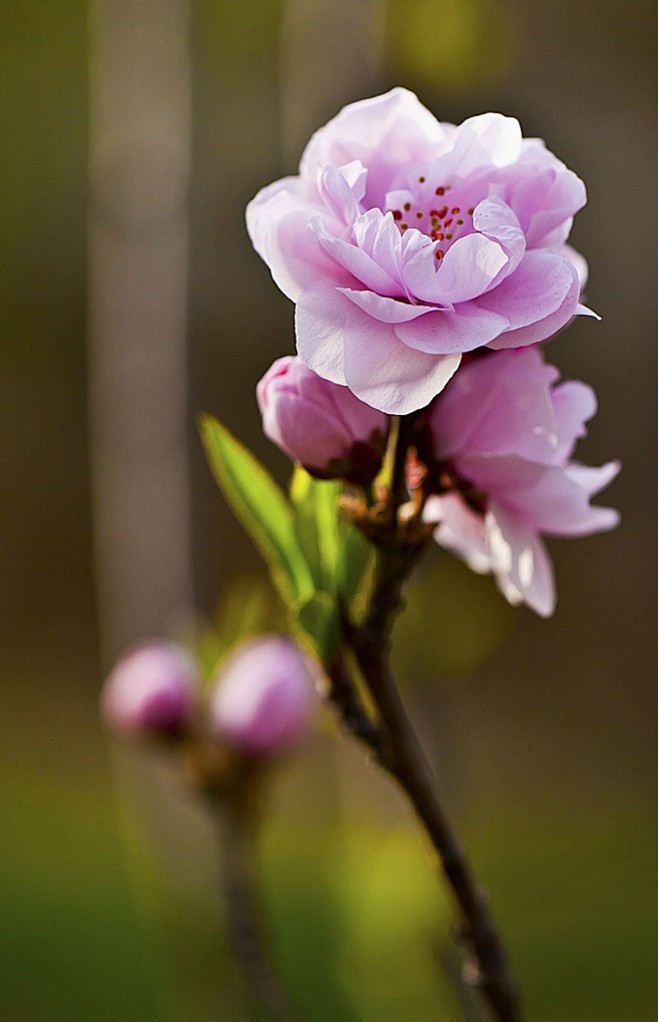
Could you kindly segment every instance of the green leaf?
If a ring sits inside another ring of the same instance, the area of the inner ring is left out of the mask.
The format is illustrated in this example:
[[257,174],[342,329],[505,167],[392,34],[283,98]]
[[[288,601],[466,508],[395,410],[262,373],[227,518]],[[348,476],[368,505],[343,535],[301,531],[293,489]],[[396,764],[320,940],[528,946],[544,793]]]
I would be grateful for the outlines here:
[[342,483],[338,481],[315,480],[302,467],[297,467],[292,478],[290,493],[294,509],[294,523],[297,537],[318,589],[338,596],[346,608],[352,608],[354,599],[362,596],[361,592],[374,558],[374,549],[359,531],[343,517],[338,506]]
[[277,483],[248,449],[236,439],[226,427],[212,416],[205,415],[200,418],[200,431],[211,469],[230,507],[266,561],[276,588],[286,606],[310,598],[314,589],[313,579],[298,543],[292,507]]
[[341,489],[338,481],[315,480],[302,467],[297,466],[293,475],[290,492],[294,508],[294,525],[297,538],[318,588],[333,593],[336,588],[338,566],[340,561],[341,531],[337,504]]
[[311,644],[320,662],[329,668],[342,642],[342,632],[336,598],[324,591],[318,591],[304,601],[300,601],[295,612],[296,625],[303,635]]

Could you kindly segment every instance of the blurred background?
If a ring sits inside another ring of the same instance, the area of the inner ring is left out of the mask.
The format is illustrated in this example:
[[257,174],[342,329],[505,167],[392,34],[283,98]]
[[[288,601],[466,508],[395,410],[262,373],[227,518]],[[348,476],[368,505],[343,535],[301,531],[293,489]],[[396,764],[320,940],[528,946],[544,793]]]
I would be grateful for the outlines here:
[[[623,511],[619,531],[579,541],[550,543],[558,576],[559,611],[549,623],[506,606],[492,585],[446,557],[431,559],[410,588],[408,613],[398,626],[396,655],[407,702],[435,764],[445,803],[489,889],[532,1022],[652,1022],[656,1017],[655,745],[655,402],[656,254],[655,8],[641,0],[605,5],[586,0],[282,0],[94,0],[25,1],[0,8],[0,102],[4,140],[0,150],[1,460],[0,831],[0,1018],[5,1022],[148,1022],[247,1018],[247,996],[226,948],[212,834],[200,809],[164,760],[110,745],[96,714],[102,674],[124,646],[145,634],[190,635],[220,610],[238,622],[263,578],[257,556],[227,510],[205,466],[194,424],[198,411],[216,413],[285,480],[288,466],[261,436],[253,386],[275,356],[293,350],[292,310],[251,248],[243,225],[244,206],[259,187],[294,169],[308,135],[346,103],[403,83],[442,120],[456,121],[487,109],[514,115],[588,182],[589,204],[577,217],[571,241],[590,260],[589,302],[604,320],[575,322],[550,348],[564,376],[587,379],[599,394],[600,412],[579,455],[592,465],[620,456],[623,474],[603,499]],[[310,1021],[454,1022],[481,1017],[452,988],[459,965],[448,936],[451,917],[404,804],[327,717],[306,749],[276,773],[261,843],[266,918],[275,958]]]

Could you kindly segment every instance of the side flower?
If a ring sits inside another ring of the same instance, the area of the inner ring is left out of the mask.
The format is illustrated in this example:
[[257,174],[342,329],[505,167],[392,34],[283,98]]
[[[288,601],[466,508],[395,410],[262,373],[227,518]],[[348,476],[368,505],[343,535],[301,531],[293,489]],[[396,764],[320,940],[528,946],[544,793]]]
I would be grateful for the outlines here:
[[437,522],[435,541],[464,559],[476,572],[492,572],[502,592],[513,605],[524,602],[544,618],[554,613],[556,598],[552,567],[541,536],[586,536],[618,525],[619,513],[611,508],[591,507],[589,501],[615,477],[621,467],[616,460],[596,469],[571,460],[577,439],[586,434],[585,424],[596,412],[596,398],[590,386],[572,380],[558,385],[559,373],[555,367],[544,364],[538,348],[496,352],[465,365],[429,409],[428,424],[435,463],[429,475],[429,488],[434,491],[425,504],[424,519]]
[[320,377],[296,357],[286,356],[276,360],[257,385],[257,398],[265,434],[291,458],[299,462],[313,475],[319,478],[342,478],[365,486],[374,478],[380,468],[389,430],[389,416],[366,405],[352,394],[347,387],[337,385]]
[[351,104],[313,135],[303,154],[297,176],[285,178],[261,190],[247,207],[247,225],[254,247],[268,265],[277,284],[296,305],[297,350],[303,361],[322,377],[345,386],[369,405],[391,414],[404,414],[424,407],[441,391],[457,368],[462,354],[485,346],[496,349],[525,346],[552,336],[577,314],[590,312],[579,302],[586,269],[583,259],[566,245],[574,214],[586,204],[585,184],[537,139],[523,139],[518,120],[494,112],[475,116],[457,126],[437,121],[412,92],[397,88],[384,95]]

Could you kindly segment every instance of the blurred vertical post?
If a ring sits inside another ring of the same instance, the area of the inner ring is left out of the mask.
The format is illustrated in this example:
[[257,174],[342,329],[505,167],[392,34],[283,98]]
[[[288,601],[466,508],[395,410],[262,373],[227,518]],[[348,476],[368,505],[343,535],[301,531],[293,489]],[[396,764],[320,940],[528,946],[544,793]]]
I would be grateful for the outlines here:
[[99,620],[103,653],[107,661],[118,649],[139,636],[161,632],[171,615],[191,605],[191,521],[186,433],[188,427],[186,363],[191,92],[189,0],[91,0],[90,11],[89,387],[90,434]]
[[384,54],[385,0],[297,0],[284,0],[280,51],[282,148],[285,162],[297,159],[303,146],[313,132],[346,103],[374,94],[380,89]]

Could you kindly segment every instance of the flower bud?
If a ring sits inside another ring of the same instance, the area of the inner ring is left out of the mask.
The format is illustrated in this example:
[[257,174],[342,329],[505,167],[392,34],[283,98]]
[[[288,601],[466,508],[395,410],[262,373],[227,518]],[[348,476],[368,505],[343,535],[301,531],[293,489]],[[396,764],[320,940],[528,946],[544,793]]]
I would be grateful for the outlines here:
[[199,682],[196,665],[183,650],[172,644],[162,641],[149,641],[130,650],[120,659],[106,680],[101,695],[101,711],[106,723],[117,731],[126,732],[174,733],[180,731],[190,719],[194,705]]
[[263,428],[266,435],[289,456],[303,465],[309,473],[319,478],[342,478],[361,485],[370,483],[380,469],[389,429],[389,416],[359,401],[349,389],[321,378],[296,357],[286,356],[275,361],[257,385],[257,399],[263,419]]
[[211,727],[216,737],[223,738],[248,756],[263,757],[281,752],[297,744],[308,731],[314,700],[313,674],[311,664],[294,641],[286,637],[270,634],[241,644],[220,668],[210,706]]

